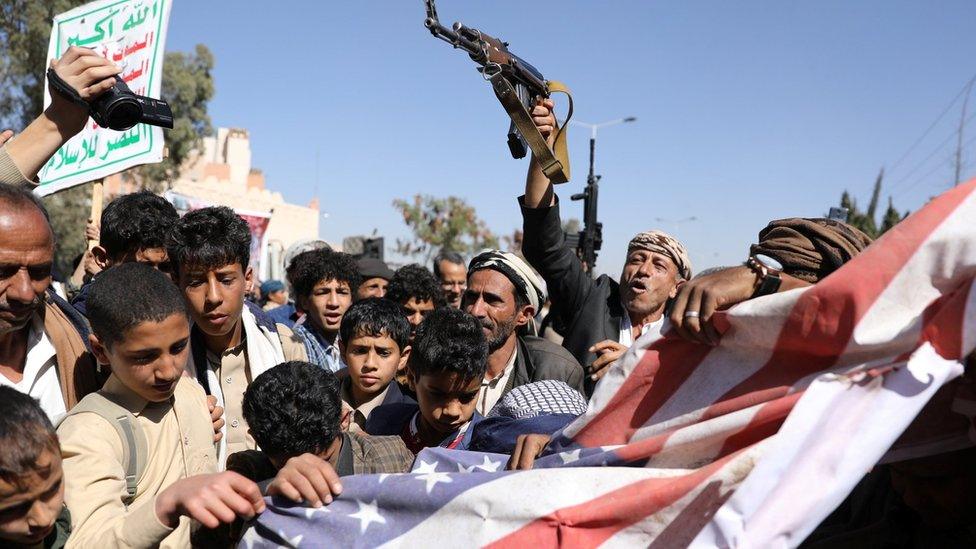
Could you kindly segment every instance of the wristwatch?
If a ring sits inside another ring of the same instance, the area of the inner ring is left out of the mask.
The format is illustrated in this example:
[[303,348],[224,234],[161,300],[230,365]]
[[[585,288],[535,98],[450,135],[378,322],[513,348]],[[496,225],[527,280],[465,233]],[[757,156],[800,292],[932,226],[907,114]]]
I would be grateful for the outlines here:
[[748,267],[756,274],[759,283],[751,298],[759,297],[776,293],[779,289],[782,281],[780,275],[783,269],[782,264],[773,258],[763,254],[756,254],[749,257],[745,264]]

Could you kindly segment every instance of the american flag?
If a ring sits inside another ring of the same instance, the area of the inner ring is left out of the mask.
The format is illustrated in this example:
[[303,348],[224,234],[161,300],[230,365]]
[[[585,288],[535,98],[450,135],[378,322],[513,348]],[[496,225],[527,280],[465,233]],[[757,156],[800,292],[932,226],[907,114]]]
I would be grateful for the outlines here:
[[598,386],[586,414],[554,436],[548,452],[532,471],[504,472],[507,456],[432,449],[420,453],[410,474],[347,477],[342,496],[327,507],[314,510],[273,500],[241,541],[244,547],[374,547],[378,546],[499,547],[711,547],[796,546],[829,514],[875,463],[970,445],[968,433],[950,422],[898,438],[942,386],[963,372],[959,361],[976,347],[976,292],[971,291],[976,270],[976,180],[943,194],[891,230],[854,260],[815,286],[745,302],[716,317],[723,338],[716,348],[694,344],[672,336],[639,340]]

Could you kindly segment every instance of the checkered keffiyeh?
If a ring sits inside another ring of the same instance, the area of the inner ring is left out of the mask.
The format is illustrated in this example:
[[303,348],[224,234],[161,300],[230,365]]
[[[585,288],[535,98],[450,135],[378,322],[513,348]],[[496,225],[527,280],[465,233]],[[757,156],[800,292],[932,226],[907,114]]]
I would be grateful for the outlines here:
[[489,412],[488,417],[501,416],[517,419],[535,417],[544,414],[571,414],[579,416],[586,412],[587,406],[587,401],[580,393],[562,381],[548,380],[543,380],[514,388],[502,398],[496,406]]

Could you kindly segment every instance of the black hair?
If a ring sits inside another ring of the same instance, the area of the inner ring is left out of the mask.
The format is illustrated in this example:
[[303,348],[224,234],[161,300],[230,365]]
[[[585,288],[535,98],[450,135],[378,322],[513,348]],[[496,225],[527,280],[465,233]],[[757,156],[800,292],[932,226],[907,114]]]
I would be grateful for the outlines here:
[[143,191],[121,196],[110,202],[103,211],[100,222],[99,243],[106,251],[110,258],[117,259],[126,254],[135,252],[142,249],[165,247],[170,232],[179,219],[176,209],[165,199],[148,191]]
[[0,479],[21,489],[24,476],[36,469],[39,460],[44,451],[59,453],[59,443],[54,427],[37,400],[10,387],[0,385],[0,446]]
[[283,460],[306,453],[318,454],[327,449],[341,433],[340,428],[342,409],[339,381],[334,374],[315,365],[302,361],[291,361],[280,364],[261,374],[248,386],[243,399],[243,414],[253,437],[262,450],[270,457]]
[[175,224],[167,242],[168,254],[177,270],[186,265],[191,265],[212,268],[238,263],[245,272],[249,266],[251,237],[247,223],[231,209],[226,207],[207,207],[187,213]]
[[356,292],[362,280],[359,270],[354,258],[348,254],[330,249],[323,248],[302,252],[292,260],[287,269],[287,278],[295,292],[297,297],[306,297],[310,296],[316,284],[322,281],[335,280],[348,283],[351,292]]
[[393,277],[390,281],[385,298],[401,305],[406,304],[412,297],[419,301],[433,301],[435,308],[446,306],[446,301],[443,292],[437,279],[423,266],[416,264],[410,264],[402,267],[395,272]]
[[441,251],[438,255],[434,257],[432,267],[433,273],[438,279],[441,277],[440,264],[443,260],[453,264],[465,266],[465,262],[463,258],[459,253],[452,251]]
[[14,207],[22,206],[33,207],[39,210],[47,221],[50,227],[50,217],[46,208],[39,198],[31,191],[22,186],[4,183],[0,183],[0,203],[5,203]]
[[463,379],[483,378],[487,370],[488,346],[481,324],[474,316],[460,310],[449,307],[441,307],[431,312],[417,328],[409,360],[409,367],[414,376],[441,373],[456,373]]
[[374,337],[385,335],[391,338],[397,345],[402,352],[408,343],[411,331],[411,327],[400,307],[394,302],[381,298],[373,298],[365,299],[354,303],[343,316],[340,326],[339,334],[342,341],[347,344],[358,335],[364,335]]
[[104,345],[109,346],[124,339],[127,332],[139,324],[146,322],[160,322],[175,314],[187,315],[184,301],[179,290],[166,275],[146,264],[132,262],[118,265],[104,271],[93,279],[87,301],[87,311],[92,330]]

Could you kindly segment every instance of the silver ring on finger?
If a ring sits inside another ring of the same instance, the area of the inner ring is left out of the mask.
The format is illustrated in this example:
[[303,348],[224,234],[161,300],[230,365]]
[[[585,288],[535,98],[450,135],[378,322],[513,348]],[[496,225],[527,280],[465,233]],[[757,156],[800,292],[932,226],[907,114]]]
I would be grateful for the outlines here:
[[683,315],[684,318],[699,318],[700,316],[700,312],[696,311],[686,311]]

